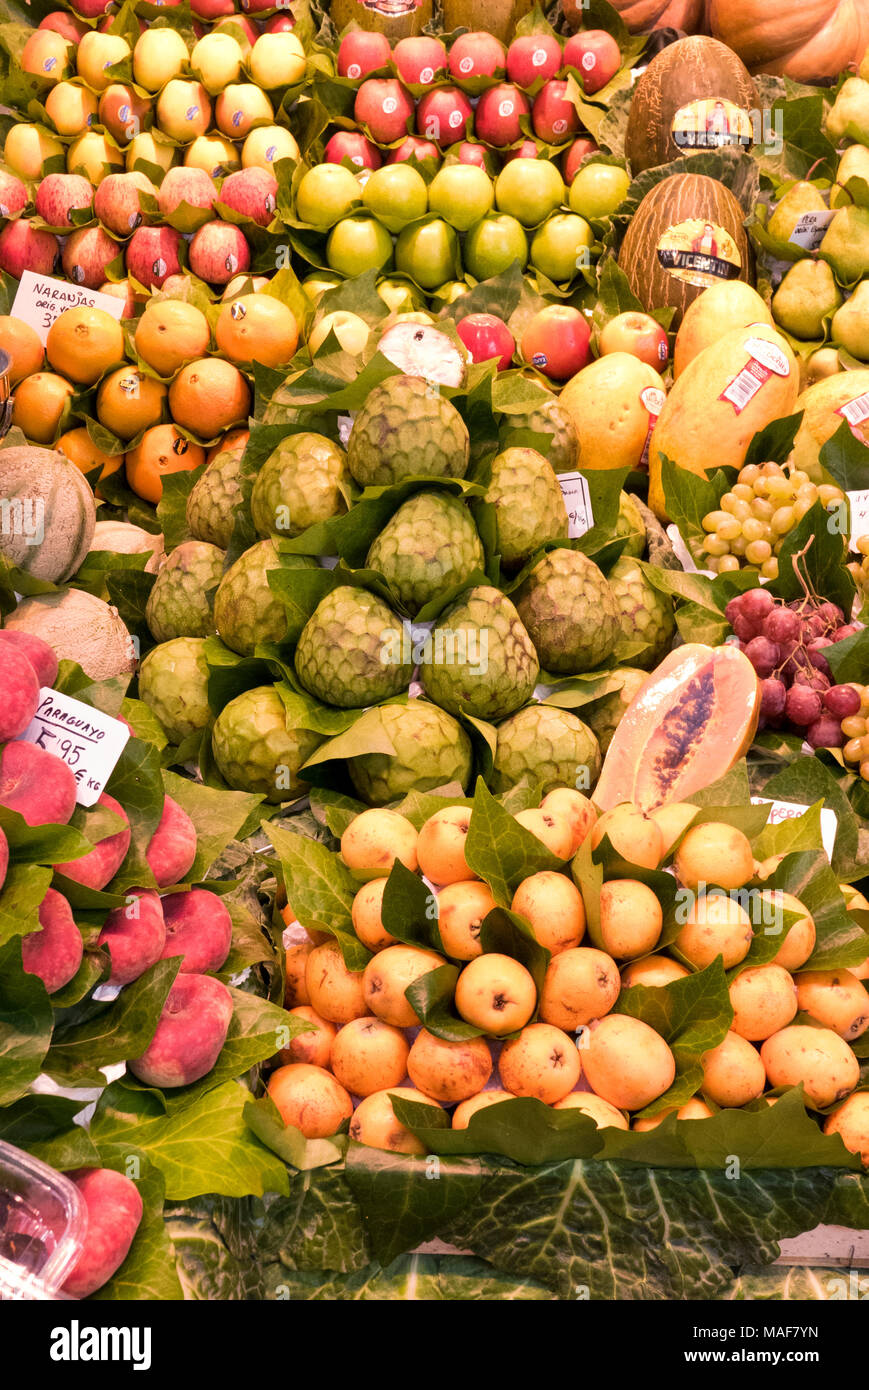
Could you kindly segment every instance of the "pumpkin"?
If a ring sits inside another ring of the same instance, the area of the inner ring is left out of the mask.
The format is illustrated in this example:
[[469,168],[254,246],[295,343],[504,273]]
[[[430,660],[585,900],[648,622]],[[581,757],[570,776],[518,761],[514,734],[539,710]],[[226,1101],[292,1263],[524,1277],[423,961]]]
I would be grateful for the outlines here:
[[95,503],[90,487],[79,468],[58,451],[23,444],[0,450],[0,498],[4,499],[0,519],[0,551],[11,563],[38,579],[56,583],[74,575],[90,549],[96,518]]
[[751,72],[763,72],[787,76],[797,81],[809,83],[836,77],[850,64],[860,61],[869,43],[869,0],[799,0],[799,4],[771,5],[768,0],[709,0],[707,10],[709,31],[739,54]]
[[[690,34],[701,32],[703,25],[705,0],[610,0],[630,30],[635,33],[643,33],[662,28],[675,28]],[[582,21],[582,5],[576,5],[579,18],[577,29]]]

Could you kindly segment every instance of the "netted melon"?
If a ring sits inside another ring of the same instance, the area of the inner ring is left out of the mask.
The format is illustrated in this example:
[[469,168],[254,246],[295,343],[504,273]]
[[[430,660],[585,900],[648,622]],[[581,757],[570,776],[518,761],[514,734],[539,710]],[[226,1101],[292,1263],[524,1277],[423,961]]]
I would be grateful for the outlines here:
[[58,583],[74,575],[90,549],[96,520],[95,502],[90,487],[79,468],[59,452],[25,444],[0,450],[0,552],[13,564],[38,579]]
[[87,674],[96,680],[104,680],[120,674],[132,673],[137,665],[134,641],[115,608],[83,590],[68,589],[24,599],[6,619],[5,628],[32,633],[51,645],[60,660],[67,659],[77,662]]

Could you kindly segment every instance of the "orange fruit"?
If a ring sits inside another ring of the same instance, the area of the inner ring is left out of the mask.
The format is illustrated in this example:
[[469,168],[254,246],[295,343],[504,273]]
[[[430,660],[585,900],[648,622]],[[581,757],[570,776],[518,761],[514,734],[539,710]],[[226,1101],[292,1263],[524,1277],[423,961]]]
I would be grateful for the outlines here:
[[186,361],[200,357],[209,350],[210,332],[207,317],[195,306],[180,300],[163,300],[150,303],[141,317],[135,333],[135,348],[142,360],[163,377],[172,377]]
[[270,367],[276,367],[289,362],[297,348],[299,335],[296,319],[289,308],[271,294],[253,293],[238,297],[224,304],[217,319],[215,334],[218,349],[234,362],[249,365],[256,361]]
[[10,357],[10,384],[13,388],[24,378],[40,370],[43,364],[44,352],[42,344],[36,332],[24,321],[9,315],[2,315],[0,319],[0,349]]
[[96,414],[101,423],[121,439],[128,440],[134,438],[141,431],[161,422],[163,403],[168,394],[166,386],[129,365],[112,373],[103,380],[97,393]]
[[124,339],[120,324],[112,315],[101,309],[84,305],[77,305],[62,312],[49,328],[46,345],[46,353],[49,363],[60,373],[75,383],[89,386],[95,384],[109,368],[124,360]]
[[56,447],[84,473],[88,473],[100,466],[99,481],[118,471],[124,461],[124,453],[109,455],[97,447],[90,438],[87,428],[82,426],[65,432],[58,441]]
[[232,450],[243,450],[250,438],[250,431],[246,429],[235,429],[229,431],[210,448],[207,454],[206,461],[209,465],[221,453]]
[[11,423],[21,429],[29,441],[44,445],[52,444],[68,415],[70,399],[73,394],[73,386],[64,378],[51,372],[37,372],[23,379],[15,391]]
[[129,485],[137,495],[154,504],[161,500],[163,488],[162,479],[164,475],[181,471],[192,471],[205,462],[205,452],[202,447],[188,441],[170,424],[161,424],[148,429],[137,447],[129,451],[126,456],[126,474]]
[[188,364],[181,369],[169,388],[169,407],[175,423],[208,440],[246,419],[251,403],[251,392],[245,379],[234,364],[219,358],[200,358]]

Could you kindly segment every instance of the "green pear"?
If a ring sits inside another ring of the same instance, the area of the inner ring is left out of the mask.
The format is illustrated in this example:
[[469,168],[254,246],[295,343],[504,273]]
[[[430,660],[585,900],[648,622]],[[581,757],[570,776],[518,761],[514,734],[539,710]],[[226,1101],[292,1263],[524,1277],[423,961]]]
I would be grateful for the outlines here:
[[781,200],[767,223],[767,234],[774,244],[773,250],[778,259],[796,261],[808,257],[811,252],[789,240],[800,218],[807,213],[827,212],[826,204],[820,191],[812,182],[800,181],[792,186]]
[[845,150],[839,162],[835,183],[830,191],[830,207],[834,209],[851,205],[852,199],[845,186],[850,178],[859,178],[869,184],[869,149],[862,145],[856,144]]
[[832,339],[852,356],[862,361],[869,361],[869,281],[862,281],[857,286],[852,295],[834,314],[832,322]]
[[869,144],[869,82],[860,77],[851,77],[843,85],[825,119],[824,128],[826,134],[834,143],[846,136],[863,144]]
[[773,296],[771,306],[773,317],[777,324],[793,336],[802,340],[813,340],[823,336],[824,329],[823,320],[842,304],[842,297],[829,266],[823,261],[808,260],[794,265],[787,272]]
[[843,370],[839,357],[837,349],[830,347],[825,347],[818,350],[811,355],[805,367],[805,380],[804,385],[811,385]]
[[854,284],[869,272],[869,209],[853,205],[838,210],[820,245],[819,254],[832,268],[838,280],[844,284]]

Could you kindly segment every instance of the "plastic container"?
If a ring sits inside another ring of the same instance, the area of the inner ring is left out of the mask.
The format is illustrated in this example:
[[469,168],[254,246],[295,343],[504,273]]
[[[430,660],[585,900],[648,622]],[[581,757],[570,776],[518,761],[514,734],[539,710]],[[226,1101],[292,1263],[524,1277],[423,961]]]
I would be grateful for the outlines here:
[[87,1210],[77,1188],[69,1179],[46,1164],[10,1144],[0,1141],[0,1300],[51,1300],[64,1297],[60,1288],[81,1248],[87,1228]]

